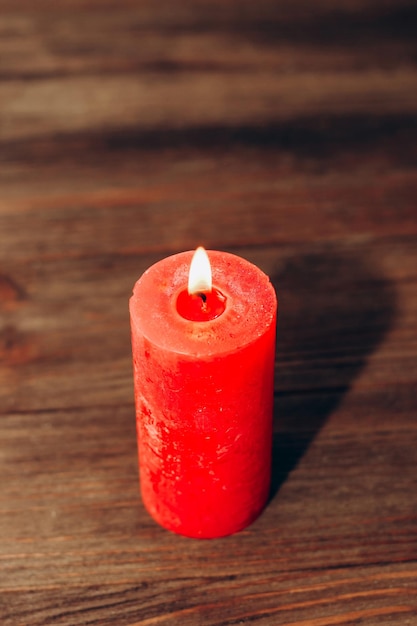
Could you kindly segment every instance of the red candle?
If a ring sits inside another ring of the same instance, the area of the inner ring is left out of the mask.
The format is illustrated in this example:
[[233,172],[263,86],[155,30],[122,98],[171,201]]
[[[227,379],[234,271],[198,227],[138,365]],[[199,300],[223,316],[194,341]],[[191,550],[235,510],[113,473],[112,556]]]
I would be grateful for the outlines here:
[[229,535],[244,528],[258,516],[267,501],[270,487],[272,434],[273,381],[277,298],[268,277],[258,268],[240,257],[224,252],[208,251],[208,259],[200,248],[195,261],[202,261],[202,270],[191,268],[193,252],[186,252],[168,257],[149,268],[136,283],[130,305],[141,492],[144,503],[152,517],[165,528],[190,537],[209,538]]

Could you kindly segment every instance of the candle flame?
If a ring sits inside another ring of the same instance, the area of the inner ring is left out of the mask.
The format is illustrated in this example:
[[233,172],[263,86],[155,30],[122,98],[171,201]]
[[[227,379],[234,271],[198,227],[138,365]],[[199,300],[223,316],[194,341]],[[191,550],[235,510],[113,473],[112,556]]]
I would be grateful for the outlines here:
[[188,284],[188,293],[191,295],[200,292],[211,292],[212,288],[212,275],[210,263],[207,253],[203,247],[198,247],[195,252],[190,265]]

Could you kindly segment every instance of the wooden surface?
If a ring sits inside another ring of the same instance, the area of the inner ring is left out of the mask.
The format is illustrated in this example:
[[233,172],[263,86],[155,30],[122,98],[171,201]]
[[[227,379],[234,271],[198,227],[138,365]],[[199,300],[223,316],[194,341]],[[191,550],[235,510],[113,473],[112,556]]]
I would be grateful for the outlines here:
[[[225,625],[244,624],[305,626],[417,624],[417,129],[416,4],[398,0],[211,1],[0,0],[0,623],[4,626],[79,625]],[[279,296],[273,495],[263,515],[245,532],[217,541],[189,540],[162,530],[148,517],[138,495],[133,395],[127,303],[134,282],[150,264],[171,253],[201,245],[243,255],[271,275]]]

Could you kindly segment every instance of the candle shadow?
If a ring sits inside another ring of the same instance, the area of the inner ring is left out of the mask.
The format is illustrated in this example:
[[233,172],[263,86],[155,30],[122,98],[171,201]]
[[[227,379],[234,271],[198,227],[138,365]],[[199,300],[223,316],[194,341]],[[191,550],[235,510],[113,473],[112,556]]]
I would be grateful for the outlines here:
[[277,359],[271,499],[273,498],[290,473],[297,465],[328,418],[336,409],[365,364],[369,356],[383,339],[394,318],[396,297],[393,286],[381,273],[369,255],[349,250],[337,251],[326,249],[326,251],[314,251],[287,259],[271,278],[279,297],[279,311],[277,331]]

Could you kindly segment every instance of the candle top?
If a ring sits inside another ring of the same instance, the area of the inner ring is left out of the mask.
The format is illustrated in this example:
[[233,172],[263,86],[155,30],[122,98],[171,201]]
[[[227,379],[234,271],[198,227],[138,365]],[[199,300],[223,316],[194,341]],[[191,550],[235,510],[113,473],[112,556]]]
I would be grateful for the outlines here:
[[277,302],[274,289],[267,275],[249,261],[230,253],[215,251],[208,251],[212,275],[212,288],[220,291],[225,297],[225,309],[217,318],[201,321],[195,321],[184,318],[177,310],[177,302],[179,294],[187,289],[190,266],[194,252],[189,251],[167,257],[150,267],[135,284],[130,303],[133,322],[150,342],[168,350],[194,357],[216,355],[237,350],[243,345],[257,340],[274,321]]

